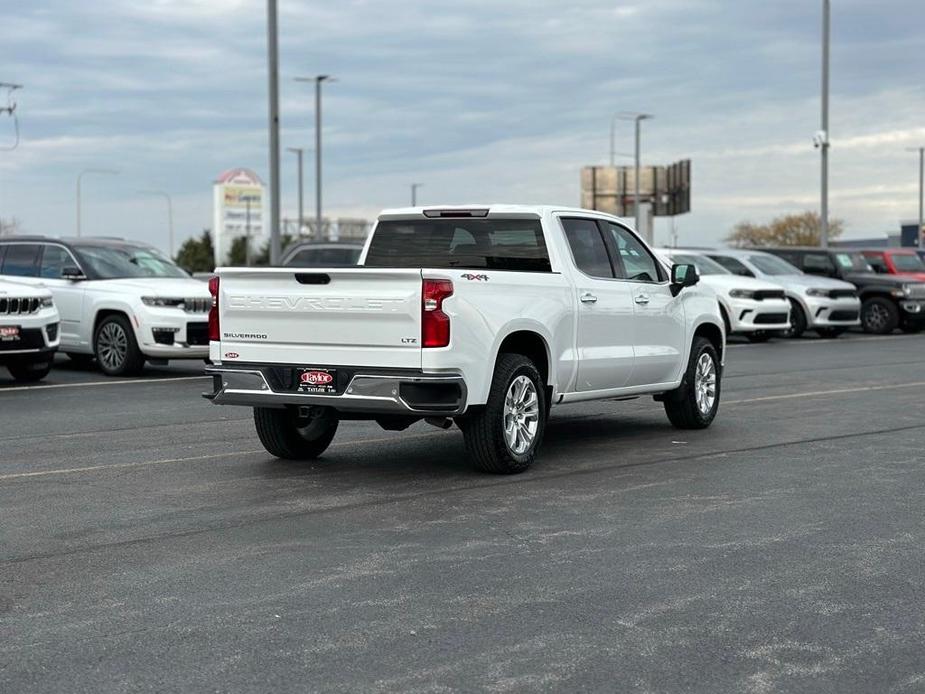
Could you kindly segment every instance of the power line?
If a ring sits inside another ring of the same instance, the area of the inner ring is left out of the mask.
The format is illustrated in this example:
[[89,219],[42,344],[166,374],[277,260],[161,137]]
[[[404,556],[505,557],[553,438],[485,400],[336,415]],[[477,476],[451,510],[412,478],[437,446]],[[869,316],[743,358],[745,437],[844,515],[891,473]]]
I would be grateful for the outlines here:
[[22,89],[24,85],[5,82],[0,82],[0,89],[5,89],[7,94],[7,105],[4,107],[0,107],[0,114],[4,113],[12,118],[14,133],[14,141],[12,145],[0,147],[0,151],[11,151],[16,149],[20,142],[20,135],[19,120],[16,111],[17,104],[13,99],[13,93],[15,90]]

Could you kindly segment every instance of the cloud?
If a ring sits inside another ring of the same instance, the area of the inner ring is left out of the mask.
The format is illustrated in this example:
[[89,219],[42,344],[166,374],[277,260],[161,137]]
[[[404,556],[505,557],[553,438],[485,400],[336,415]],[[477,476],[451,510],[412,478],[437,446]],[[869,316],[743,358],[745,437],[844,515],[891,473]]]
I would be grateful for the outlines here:
[[[344,0],[335,4],[283,0],[280,5],[282,145],[313,147],[313,88],[291,78],[324,71],[340,80],[324,87],[325,202],[332,214],[374,214],[378,208],[406,203],[410,181],[423,182],[422,199],[431,203],[479,199],[577,204],[579,167],[606,161],[610,118],[615,111],[643,109],[657,116],[642,129],[645,161],[663,164],[686,156],[693,159],[693,212],[676,220],[684,241],[715,243],[741,218],[761,219],[818,205],[819,161],[810,139],[819,126],[819,7],[801,0],[729,3],[712,0],[576,0],[566,6],[558,0],[462,0],[455,2]],[[264,3],[239,0],[156,0],[152,2],[36,0],[4,14],[0,79],[27,85],[18,95],[24,140],[17,151],[0,156],[0,216],[17,216],[31,232],[60,233],[71,228],[74,179],[86,166],[114,166],[123,174],[94,182],[89,193],[88,222],[106,234],[126,233],[161,243],[163,232],[158,201],[136,196],[138,187],[168,188],[176,197],[178,235],[192,235],[211,223],[211,181],[220,170],[249,165],[266,178],[266,72]],[[893,0],[889,12],[864,0],[841,0],[833,10],[832,207],[853,234],[884,232],[915,213],[915,161],[905,148],[925,141],[921,120],[925,98],[916,61],[925,6],[918,0]],[[294,161],[283,153],[284,215],[295,207]],[[632,125],[619,124],[617,150],[631,151]],[[313,186],[313,167],[307,165],[306,188]],[[669,222],[660,219],[656,231],[663,235]],[[9,124],[0,116],[0,139]]]

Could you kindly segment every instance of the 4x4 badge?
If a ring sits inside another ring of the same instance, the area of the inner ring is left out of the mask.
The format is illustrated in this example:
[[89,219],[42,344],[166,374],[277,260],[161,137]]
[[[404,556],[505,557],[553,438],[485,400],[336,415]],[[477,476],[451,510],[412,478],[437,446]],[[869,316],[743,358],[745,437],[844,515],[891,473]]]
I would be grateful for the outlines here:
[[476,274],[466,273],[461,275],[461,277],[467,280],[471,281],[475,280],[476,281],[488,281],[489,279],[488,275],[484,274]]

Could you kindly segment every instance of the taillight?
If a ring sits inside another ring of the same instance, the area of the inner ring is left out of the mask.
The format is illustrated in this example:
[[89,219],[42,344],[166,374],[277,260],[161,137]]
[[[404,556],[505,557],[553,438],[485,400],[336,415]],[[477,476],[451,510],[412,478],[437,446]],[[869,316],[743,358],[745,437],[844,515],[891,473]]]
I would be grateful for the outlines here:
[[424,348],[445,347],[449,345],[450,337],[450,318],[442,310],[443,300],[453,294],[453,285],[450,280],[436,279],[424,279],[422,290],[422,344]]
[[210,341],[220,341],[219,306],[219,276],[212,276],[208,282],[208,286],[212,299],[212,303],[208,317],[208,335]]

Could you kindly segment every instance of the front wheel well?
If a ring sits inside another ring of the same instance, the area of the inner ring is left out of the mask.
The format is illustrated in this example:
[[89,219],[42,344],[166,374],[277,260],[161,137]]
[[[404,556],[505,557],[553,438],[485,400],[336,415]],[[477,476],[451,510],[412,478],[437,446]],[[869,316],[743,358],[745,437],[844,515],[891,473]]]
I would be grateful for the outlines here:
[[91,344],[93,343],[97,330],[104,319],[110,316],[117,315],[124,317],[130,324],[132,323],[131,319],[125,311],[114,309],[102,309],[97,312],[94,321],[92,333],[90,337]]
[[724,344],[723,337],[723,333],[721,329],[718,325],[711,323],[704,323],[697,327],[694,333],[694,337],[701,336],[708,340],[713,346],[716,351],[721,364],[724,358],[723,351]]

